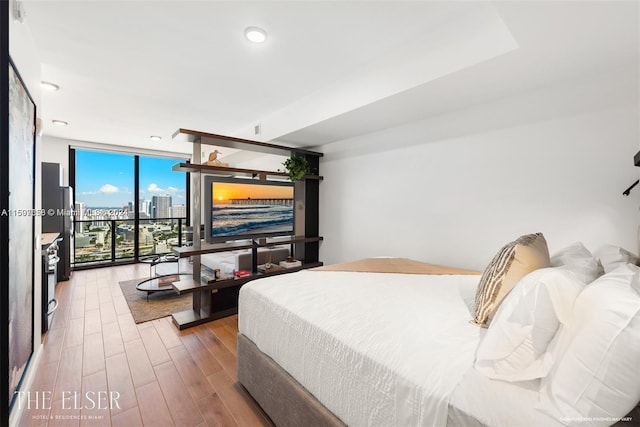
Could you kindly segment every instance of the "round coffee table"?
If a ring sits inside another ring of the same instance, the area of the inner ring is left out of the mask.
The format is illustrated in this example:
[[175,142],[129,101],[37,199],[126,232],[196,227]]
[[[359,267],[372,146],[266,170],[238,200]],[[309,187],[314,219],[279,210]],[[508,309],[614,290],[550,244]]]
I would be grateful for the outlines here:
[[180,274],[180,269],[179,258],[174,255],[168,254],[166,255],[157,255],[147,258],[140,260],[141,263],[149,264],[150,272],[150,278],[152,278],[159,275],[154,273],[158,264],[169,263],[178,263],[178,270],[176,274]]
[[172,283],[183,280],[189,280],[192,276],[188,274],[169,274],[155,277],[141,281],[136,287],[137,290],[147,292],[147,302],[150,294],[158,292],[162,292],[173,291]]

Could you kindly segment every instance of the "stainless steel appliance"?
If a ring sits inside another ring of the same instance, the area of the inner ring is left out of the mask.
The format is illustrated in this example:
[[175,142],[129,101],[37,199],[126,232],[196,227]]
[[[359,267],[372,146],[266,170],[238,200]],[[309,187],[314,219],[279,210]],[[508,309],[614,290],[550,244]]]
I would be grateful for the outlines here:
[[42,273],[42,333],[46,332],[49,328],[54,311],[57,309],[58,303],[54,296],[55,294],[55,288],[57,281],[57,270],[60,259],[58,254],[60,238],[49,245],[42,248],[42,262],[43,266]]
[[71,273],[71,263],[73,251],[73,215],[74,205],[73,188],[66,186],[62,186],[62,170],[60,164],[43,162],[41,166],[42,168],[42,207],[46,213],[42,219],[42,232],[49,233],[59,233],[62,240],[58,244],[59,248],[58,253],[60,260],[57,270],[57,281],[65,281],[69,280]]

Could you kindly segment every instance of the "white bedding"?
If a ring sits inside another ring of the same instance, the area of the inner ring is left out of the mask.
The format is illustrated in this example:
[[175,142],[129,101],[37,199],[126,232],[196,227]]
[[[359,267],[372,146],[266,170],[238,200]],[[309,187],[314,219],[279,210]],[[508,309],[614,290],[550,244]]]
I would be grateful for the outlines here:
[[480,276],[434,275],[416,275],[371,273],[303,271],[296,273],[252,281],[241,289],[239,305],[239,331],[252,340],[260,350],[272,358],[345,423],[354,426],[444,426],[447,422],[449,398],[467,371],[472,368],[481,329],[469,323],[471,317],[467,304],[477,285]]
[[300,272],[257,280],[244,285],[240,292],[239,311],[239,330],[288,372],[330,410],[349,426],[549,426],[561,425],[556,420],[537,418],[538,380],[512,383],[488,379],[473,368],[476,347],[485,330],[469,324],[470,313],[479,277],[456,275],[417,275],[320,271]]

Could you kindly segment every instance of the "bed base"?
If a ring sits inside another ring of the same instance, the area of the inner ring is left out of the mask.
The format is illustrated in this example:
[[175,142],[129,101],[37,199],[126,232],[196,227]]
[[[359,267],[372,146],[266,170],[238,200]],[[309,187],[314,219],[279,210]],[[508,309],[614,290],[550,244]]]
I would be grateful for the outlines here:
[[298,382],[281,367],[268,356],[261,352],[251,340],[242,334],[238,334],[237,341],[237,374],[239,381],[246,389],[278,427],[320,426],[335,427],[346,427],[346,425],[322,404]]

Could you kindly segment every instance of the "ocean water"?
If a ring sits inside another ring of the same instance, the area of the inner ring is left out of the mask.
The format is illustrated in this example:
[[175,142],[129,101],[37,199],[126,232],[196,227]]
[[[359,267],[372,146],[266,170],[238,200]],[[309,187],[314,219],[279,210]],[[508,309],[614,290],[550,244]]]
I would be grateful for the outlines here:
[[284,232],[293,231],[293,206],[269,205],[222,205],[212,208],[212,232],[213,236],[232,236],[268,232]]

